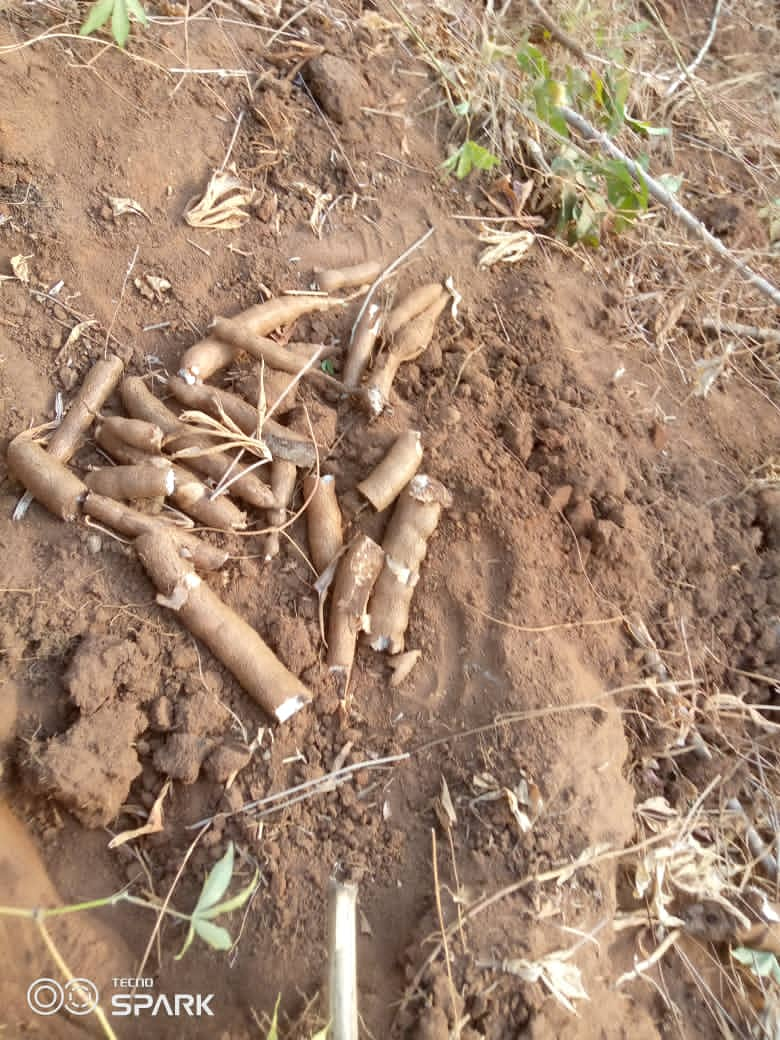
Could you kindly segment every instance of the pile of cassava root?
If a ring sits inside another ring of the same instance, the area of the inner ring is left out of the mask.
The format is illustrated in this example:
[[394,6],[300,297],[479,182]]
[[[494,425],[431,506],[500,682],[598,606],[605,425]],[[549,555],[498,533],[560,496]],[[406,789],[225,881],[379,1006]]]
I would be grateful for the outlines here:
[[[440,282],[418,287],[385,315],[379,304],[363,305],[341,362],[339,379],[317,365],[325,348],[267,338],[306,314],[346,305],[346,300],[330,295],[340,289],[366,286],[381,274],[380,264],[368,263],[353,268],[318,272],[320,292],[267,299],[231,319],[217,318],[209,335],[183,353],[178,374],[164,380],[171,406],[156,396],[146,379],[125,375],[122,361],[113,355],[94,363],[63,419],[44,442],[46,426],[22,432],[9,444],[8,469],[33,498],[62,519],[100,527],[134,543],[137,555],[157,591],[157,602],[175,612],[184,626],[207,646],[254,700],[279,722],[286,720],[311,700],[311,692],[278,659],[257,633],[217,596],[199,574],[222,568],[229,554],[193,533],[194,522],[208,529],[232,533],[248,529],[246,508],[263,511],[269,525],[264,532],[266,560],[278,553],[280,530],[287,525],[300,471],[310,556],[319,578],[315,586],[322,607],[330,590],[326,660],[345,702],[358,638],[364,631],[372,648],[395,655],[395,684],[407,674],[420,652],[403,653],[411,601],[429,540],[451,496],[437,480],[419,473],[423,454],[420,433],[410,430],[399,435],[381,463],[357,486],[361,494],[379,512],[396,503],[381,546],[356,528],[346,538],[333,475],[320,475],[318,446],[306,410],[292,408],[301,379],[331,398],[355,400],[370,420],[389,406],[393,380],[401,364],[422,355],[451,296]],[[260,361],[259,404],[207,382],[244,354]],[[113,463],[79,475],[68,464],[91,432],[102,455]],[[117,389],[126,415],[106,414],[106,405]]]

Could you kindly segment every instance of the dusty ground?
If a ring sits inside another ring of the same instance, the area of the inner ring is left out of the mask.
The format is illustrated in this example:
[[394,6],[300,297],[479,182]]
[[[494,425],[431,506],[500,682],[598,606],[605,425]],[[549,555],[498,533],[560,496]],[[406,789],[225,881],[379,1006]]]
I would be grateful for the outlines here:
[[[208,869],[234,840],[244,882],[258,866],[262,884],[247,913],[228,922],[238,945],[226,956],[198,943],[177,963],[183,928],[166,922],[145,971],[160,992],[214,993],[215,1018],[187,1024],[187,1036],[255,1037],[280,993],[284,1015],[293,1020],[323,985],[326,881],[335,873],[360,883],[360,998],[366,1036],[447,1037],[454,1015],[443,958],[418,975],[438,933],[431,841],[435,831],[443,917],[517,880],[544,873],[602,845],[616,851],[638,839],[634,802],[661,795],[682,812],[714,776],[722,798],[745,795],[745,773],[727,735],[702,727],[712,757],[702,760],[685,741],[685,710],[646,685],[648,662],[629,635],[627,620],[643,619],[676,678],[695,677],[703,703],[719,692],[772,704],[780,597],[780,492],[750,484],[750,474],[777,451],[777,407],[767,389],[735,377],[701,401],[682,384],[676,360],[626,334],[627,298],[602,257],[540,242],[519,267],[479,272],[473,225],[454,217],[488,210],[475,185],[441,180],[442,146],[432,76],[367,12],[328,18],[315,6],[301,21],[306,33],[274,41],[237,8],[190,22],[186,39],[189,68],[254,70],[235,79],[164,72],[185,65],[181,20],[157,24],[125,54],[66,36],[4,54],[0,135],[0,270],[18,254],[29,256],[31,283],[0,282],[0,411],[4,438],[52,417],[56,392],[68,397],[109,339],[132,373],[170,370],[215,314],[233,314],[269,291],[308,287],[313,266],[394,258],[431,225],[436,232],[393,283],[392,294],[450,274],[464,297],[459,318],[441,322],[433,350],[401,373],[394,413],[368,426],[349,403],[338,403],[335,445],[321,463],[336,478],[346,517],[380,538],[386,517],[368,515],[354,489],[400,430],[421,430],[427,471],[445,483],[455,499],[432,541],[414,602],[407,644],[423,651],[412,677],[397,691],[382,657],[360,650],[350,717],[342,717],[323,660],[311,570],[291,541],[266,565],[258,537],[228,539],[232,560],[210,582],[316,692],[314,704],[265,738],[226,793],[223,761],[268,722],[230,676],[161,608],[130,546],[55,519],[35,504],[21,525],[9,519],[20,488],[7,478],[0,489],[1,592],[2,904],[25,906],[77,903],[120,890],[164,898],[193,837],[192,822],[326,773],[348,741],[347,764],[407,752],[408,759],[256,821],[240,814],[216,823],[194,849],[171,903],[190,909]],[[659,986],[636,982],[616,990],[615,980],[648,952],[612,925],[617,911],[633,907],[617,858],[608,856],[556,884],[533,882],[477,914],[451,942],[454,980],[471,1037],[715,1036],[707,995],[672,961]],[[112,977],[135,975],[156,916],[149,911],[118,907],[61,919],[51,930],[71,970],[112,993]],[[57,972],[31,923],[0,917],[3,1037],[97,1035],[93,1019],[35,1017],[24,1001],[31,980]],[[224,158],[239,111],[245,113],[230,159],[260,193],[249,222],[235,232],[192,231],[180,215]],[[543,989],[484,965],[569,948],[593,931],[575,955],[588,997],[571,1016]],[[348,57],[351,70],[336,92],[312,79],[336,140],[293,73],[302,37]],[[521,834],[505,799],[474,803],[487,773],[501,789],[527,781],[542,797],[529,833]],[[137,824],[173,772],[164,832],[110,852],[108,835]],[[0,45],[20,43],[54,24],[49,10],[29,7],[4,15]],[[345,342],[358,302],[343,313],[300,321],[295,338]],[[116,1020],[119,1037],[181,1036],[180,1023]],[[132,280],[147,273],[167,278],[173,287],[160,303],[140,295]],[[334,202],[319,239],[311,231],[312,190],[330,193]],[[112,218],[105,196],[136,198],[150,215]],[[450,840],[435,807],[444,777],[457,813]],[[731,232],[766,233],[739,201]],[[98,323],[69,346],[68,333],[85,315]],[[329,408],[307,389],[304,398],[327,426]],[[75,459],[81,469],[97,459],[89,443]],[[305,551],[305,525],[297,521],[290,538]],[[65,282],[53,300],[30,290]]]

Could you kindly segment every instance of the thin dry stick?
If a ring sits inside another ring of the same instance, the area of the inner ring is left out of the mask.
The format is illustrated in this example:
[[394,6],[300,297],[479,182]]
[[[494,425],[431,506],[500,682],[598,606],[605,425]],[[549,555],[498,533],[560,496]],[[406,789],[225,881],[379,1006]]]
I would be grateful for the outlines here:
[[612,617],[602,619],[584,620],[539,626],[523,626],[508,622],[492,615],[471,604],[463,604],[469,609],[473,610],[488,620],[501,626],[514,631],[532,634],[590,626],[597,626],[625,622],[625,615],[616,615]]
[[714,7],[709,33],[696,56],[690,64],[682,69],[681,73],[667,88],[664,94],[667,98],[672,96],[683,82],[690,79],[705,57],[714,39],[722,5],[722,0],[716,0]]
[[780,307],[780,289],[736,256],[650,174],[645,172],[635,161],[630,158],[603,133],[594,127],[576,111],[564,105],[558,109],[568,124],[578,131],[586,140],[597,144],[601,150],[612,158],[624,163],[634,179],[645,186],[650,194],[682,223],[690,233],[701,241],[728,266],[739,273],[745,280],[771,299],[776,305]]
[[436,831],[431,827],[432,855],[432,863],[435,897],[437,912],[445,958],[446,967],[449,985],[453,1016],[457,1022],[457,992],[452,975],[451,960],[444,921],[441,899],[441,895],[438,875]]
[[[704,331],[716,334],[722,334],[745,337],[763,343],[780,344],[780,330],[748,325],[736,322],[726,322],[709,318],[703,318],[700,325]],[[683,321],[683,324],[695,325],[693,321]]]
[[367,308],[374,294],[381,284],[416,250],[421,247],[434,232],[435,228],[431,227],[382,272],[369,289],[354,322],[350,335],[350,345],[353,341],[357,327]]
[[[55,944],[45,925],[44,920],[36,915],[35,920],[40,933],[50,955],[61,973],[69,983],[73,982],[74,976]],[[118,1040],[100,1004],[98,1002],[93,1010],[108,1040]],[[92,997],[86,991],[82,991],[88,998]],[[85,1003],[90,1003],[92,999],[88,999]]]
[[239,130],[245,114],[245,110],[242,109],[239,113],[237,118],[231,139],[224,158],[219,168],[220,172],[224,170],[228,162],[237,138]]
[[137,245],[132,258],[126,270],[119,298],[110,323],[106,333],[104,347],[104,353],[107,353],[113,330],[119,311],[121,307],[130,275],[135,265],[139,252],[140,246]]

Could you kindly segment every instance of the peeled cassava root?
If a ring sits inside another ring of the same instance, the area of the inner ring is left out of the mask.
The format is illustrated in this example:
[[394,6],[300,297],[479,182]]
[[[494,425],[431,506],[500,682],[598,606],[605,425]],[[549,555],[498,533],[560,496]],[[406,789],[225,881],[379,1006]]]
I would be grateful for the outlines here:
[[318,296],[292,296],[272,299],[253,306],[232,319],[217,319],[212,335],[189,348],[182,356],[180,374],[187,382],[202,382],[212,377],[215,373],[231,364],[238,349],[246,349],[240,345],[236,347],[235,343],[220,332],[220,324],[249,337],[264,337],[276,329],[289,324],[307,313],[324,310],[334,306],[335,301]]
[[369,604],[370,626],[370,644],[373,649],[395,654],[404,650],[404,637],[409,621],[409,610],[415,587],[419,579],[419,568],[426,554],[428,541],[438,523],[442,508],[451,506],[452,498],[448,490],[438,481],[424,474],[415,476],[400,496],[383,540],[384,565],[377,581]]
[[150,392],[143,380],[137,377],[130,377],[123,381],[120,392],[125,407],[131,416],[154,423],[160,427],[166,436],[166,448],[173,453],[187,451],[187,466],[219,482],[230,468],[231,477],[241,474],[239,478],[231,483],[231,493],[257,508],[267,508],[273,505],[273,496],[270,488],[252,472],[247,473],[242,465],[234,465],[230,456],[224,452],[209,454],[215,447],[215,441],[206,435],[195,433]]
[[423,354],[430,343],[438,319],[448,303],[449,295],[443,287],[438,286],[438,295],[428,307],[400,328],[382,362],[376,367],[367,384],[367,398],[369,409],[373,415],[379,415],[388,404],[392,384],[402,363],[414,360]]
[[280,661],[255,631],[223,602],[180,556],[173,541],[165,531],[153,531],[136,539],[137,552],[146,571],[158,591],[157,602],[176,612],[183,625],[208,647],[214,655],[234,676],[246,692],[270,715],[282,723],[311,701],[311,693]]
[[335,478],[331,475],[305,477],[303,485],[304,498],[309,501],[306,513],[307,521],[307,534],[312,562],[318,574],[322,574],[341,549],[343,544],[342,517],[335,490]]
[[341,679],[340,695],[345,698],[354,659],[357,636],[362,631],[372,631],[366,611],[371,592],[382,568],[384,556],[382,549],[365,534],[361,533],[354,537],[338,564],[335,575],[328,629],[328,650],[327,661],[331,672],[336,673]]
[[389,451],[382,461],[365,480],[358,484],[358,489],[369,501],[377,511],[382,511],[393,502],[419,469],[423,454],[420,431],[406,431],[397,437]]

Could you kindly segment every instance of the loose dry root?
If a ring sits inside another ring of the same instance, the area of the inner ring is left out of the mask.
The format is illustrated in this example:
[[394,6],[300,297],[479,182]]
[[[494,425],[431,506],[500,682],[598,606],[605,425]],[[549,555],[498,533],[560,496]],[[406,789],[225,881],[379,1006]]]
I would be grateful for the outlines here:
[[423,454],[420,431],[406,431],[398,437],[385,457],[369,476],[358,485],[358,489],[378,511],[382,511],[393,502],[419,469]]
[[68,462],[79,448],[83,436],[87,432],[103,406],[117,386],[122,376],[124,367],[122,362],[116,355],[96,362],[85,378],[81,388],[62,421],[50,438],[47,448],[49,455],[63,462]]
[[385,556],[384,564],[369,604],[370,628],[370,644],[373,649],[395,654],[404,650],[404,639],[409,620],[409,611],[412,597],[419,578],[419,568],[426,554],[428,541],[438,523],[442,508],[450,506],[452,501],[449,491],[438,481],[422,474],[413,478],[401,496],[388,526],[382,546]]
[[188,630],[205,644],[214,655],[234,676],[248,694],[270,715],[280,722],[284,722],[312,700],[310,691],[282,664],[253,628],[229,608],[198,576],[179,554],[174,541],[166,531],[158,530],[143,535],[135,541],[138,555],[147,573],[158,591],[158,603],[174,611]]
[[357,636],[362,631],[370,631],[370,624],[366,612],[370,595],[382,567],[384,556],[382,549],[364,533],[355,536],[340,561],[335,575],[328,631],[328,663],[330,670],[340,678],[340,697],[346,699],[354,658]]
[[307,512],[307,533],[311,558],[317,573],[321,575],[342,549],[343,543],[342,518],[335,490],[335,478],[331,475],[319,476],[309,476],[304,479],[303,489],[305,498],[309,501]]

